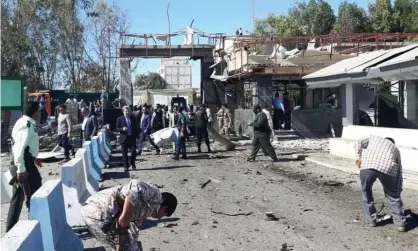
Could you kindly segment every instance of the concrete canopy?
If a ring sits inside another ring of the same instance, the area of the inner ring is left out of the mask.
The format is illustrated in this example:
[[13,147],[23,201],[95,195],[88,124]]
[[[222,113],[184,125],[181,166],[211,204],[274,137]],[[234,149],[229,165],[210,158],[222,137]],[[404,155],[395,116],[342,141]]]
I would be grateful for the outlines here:
[[318,71],[303,77],[307,81],[308,88],[312,89],[317,88],[330,88],[339,86],[344,83],[381,82],[379,79],[371,78],[368,77],[368,71],[370,67],[376,66],[386,61],[410,51],[418,47],[418,44],[411,45],[384,51],[375,51],[363,54],[356,57],[344,60]]
[[413,49],[402,54],[383,63],[371,68],[368,73],[367,78],[380,78],[385,81],[404,80],[414,80],[418,79],[418,45],[417,48]]

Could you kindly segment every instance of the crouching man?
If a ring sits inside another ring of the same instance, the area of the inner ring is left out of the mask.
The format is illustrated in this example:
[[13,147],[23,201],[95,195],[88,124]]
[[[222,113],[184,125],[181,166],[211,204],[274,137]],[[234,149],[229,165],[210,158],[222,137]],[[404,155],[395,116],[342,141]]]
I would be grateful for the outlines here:
[[160,219],[165,216],[169,217],[173,214],[177,206],[177,199],[173,194],[165,192],[161,193],[158,188],[153,185],[137,180],[132,180],[126,185],[122,185],[100,191],[89,198],[81,210],[83,219],[90,231],[107,250],[128,251],[135,251],[140,250],[141,246],[137,240],[140,228],[143,220],[149,217]]
[[377,215],[372,192],[372,188],[375,181],[379,179],[383,187],[388,206],[388,210],[398,231],[405,232],[405,216],[402,207],[401,193],[403,184],[401,158],[400,153],[393,139],[389,138],[384,138],[376,136],[371,136],[365,138],[359,139],[355,148],[357,156],[356,164],[360,169],[361,190],[363,203],[364,213],[366,222],[373,228],[377,225],[376,221]]

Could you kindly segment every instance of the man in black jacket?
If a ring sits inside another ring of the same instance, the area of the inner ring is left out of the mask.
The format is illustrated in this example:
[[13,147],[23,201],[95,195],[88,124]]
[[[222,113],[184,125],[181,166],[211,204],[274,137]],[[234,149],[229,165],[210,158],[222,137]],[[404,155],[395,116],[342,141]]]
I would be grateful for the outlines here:
[[94,112],[86,108],[81,108],[81,112],[84,118],[82,125],[83,139],[85,141],[90,141],[93,136],[97,136],[97,135],[99,128],[98,121],[96,116]]
[[197,145],[198,153],[201,153],[201,144],[202,138],[203,138],[207,146],[208,152],[211,153],[210,144],[209,140],[207,127],[208,125],[208,118],[207,116],[205,107],[200,107],[196,113],[195,116],[196,133],[197,141]]
[[118,117],[116,124],[116,131],[120,132],[120,136],[119,141],[121,145],[122,149],[122,154],[124,161],[124,165],[125,171],[128,171],[129,166],[128,157],[128,148],[131,148],[131,154],[130,163],[133,170],[136,170],[135,159],[136,161],[136,140],[139,134],[138,131],[138,123],[135,118],[132,114],[130,109],[128,106],[124,106],[123,109],[124,116]]

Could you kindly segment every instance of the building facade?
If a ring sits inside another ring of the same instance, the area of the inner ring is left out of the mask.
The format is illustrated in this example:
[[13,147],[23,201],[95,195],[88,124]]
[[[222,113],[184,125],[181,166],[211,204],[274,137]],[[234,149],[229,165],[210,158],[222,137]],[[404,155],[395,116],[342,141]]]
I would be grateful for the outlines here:
[[192,88],[192,67],[189,63],[189,58],[164,58],[166,59],[161,59],[161,63],[159,71],[159,74],[166,80],[165,89],[185,89]]

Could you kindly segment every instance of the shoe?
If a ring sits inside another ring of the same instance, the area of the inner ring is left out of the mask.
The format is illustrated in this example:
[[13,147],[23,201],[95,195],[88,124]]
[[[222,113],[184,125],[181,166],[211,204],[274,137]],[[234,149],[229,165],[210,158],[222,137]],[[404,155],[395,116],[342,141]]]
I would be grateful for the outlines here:
[[197,153],[202,153],[201,150],[202,149],[198,149]]
[[160,155],[161,151],[162,150],[157,150],[156,153],[156,155]]
[[134,164],[131,165],[132,169],[132,170],[136,170],[136,165]]
[[141,151],[137,151],[137,156],[141,156],[142,152]]
[[212,151],[209,147],[208,149],[208,153],[212,153]]
[[252,158],[247,158],[247,162],[255,162],[255,157],[254,159]]
[[277,158],[275,158],[271,160],[273,161],[271,162],[275,163],[279,162],[279,159]]
[[406,226],[397,226],[397,230],[400,232],[406,232]]
[[182,156],[181,159],[187,159],[189,157],[185,156]]
[[374,220],[373,220],[367,224],[371,227],[376,227],[377,226],[377,222]]
[[175,156],[171,159],[175,160],[179,160],[179,157]]
[[124,172],[128,172],[129,168],[128,167],[124,167]]

